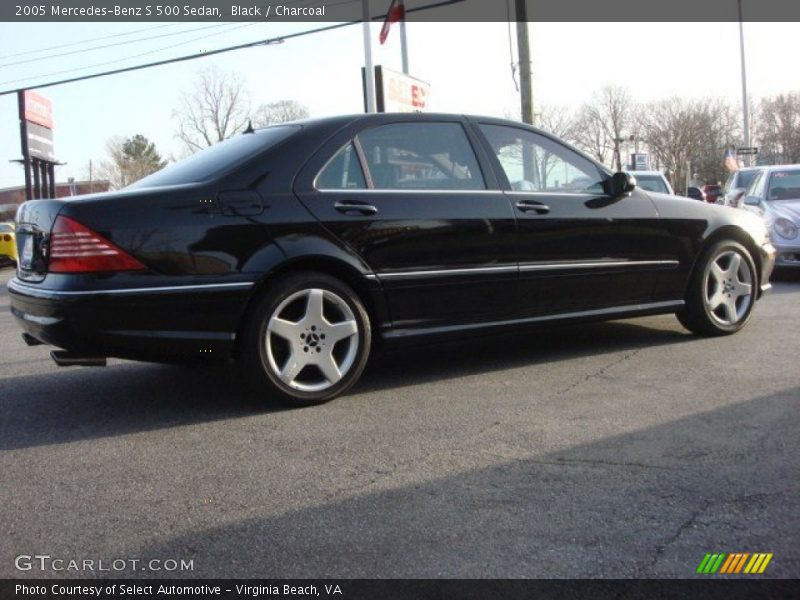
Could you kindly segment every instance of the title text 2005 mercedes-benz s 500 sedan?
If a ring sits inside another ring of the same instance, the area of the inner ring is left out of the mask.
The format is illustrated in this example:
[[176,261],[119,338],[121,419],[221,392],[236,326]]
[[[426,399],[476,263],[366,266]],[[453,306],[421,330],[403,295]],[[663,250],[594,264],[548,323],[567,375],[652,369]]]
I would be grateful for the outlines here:
[[37,200],[22,204],[17,215],[18,273],[9,283],[12,310],[31,345],[41,342],[58,347],[53,356],[59,364],[103,364],[108,356],[147,360],[236,359],[268,392],[299,404],[325,401],[345,391],[359,378],[374,342],[457,333],[474,334],[556,321],[602,319],[673,312],[688,329],[702,335],[729,334],[744,326],[773,269],[774,252],[762,221],[748,212],[642,191],[628,173],[613,173],[550,135],[515,122],[457,115],[382,114],[327,118],[246,131],[137,182],[122,191],[63,200]]

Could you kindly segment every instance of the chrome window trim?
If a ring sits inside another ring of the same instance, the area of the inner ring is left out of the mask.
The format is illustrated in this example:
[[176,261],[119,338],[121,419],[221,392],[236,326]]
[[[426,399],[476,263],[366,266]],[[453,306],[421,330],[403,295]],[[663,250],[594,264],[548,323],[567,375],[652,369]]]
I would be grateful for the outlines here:
[[254,282],[245,282],[210,284],[199,284],[180,286],[167,286],[136,288],[120,288],[76,291],[68,290],[56,290],[31,286],[23,283],[13,277],[7,284],[8,289],[19,293],[41,298],[87,296],[108,294],[117,295],[188,291],[199,290],[230,289],[248,289],[254,286]]
[[607,261],[601,261],[561,263],[536,263],[487,267],[439,269],[372,273],[366,276],[370,280],[394,280],[426,278],[430,277],[490,274],[514,272],[525,272],[559,270],[588,269],[652,266],[674,267],[680,265],[678,260],[643,260],[639,261],[621,260],[611,260]]

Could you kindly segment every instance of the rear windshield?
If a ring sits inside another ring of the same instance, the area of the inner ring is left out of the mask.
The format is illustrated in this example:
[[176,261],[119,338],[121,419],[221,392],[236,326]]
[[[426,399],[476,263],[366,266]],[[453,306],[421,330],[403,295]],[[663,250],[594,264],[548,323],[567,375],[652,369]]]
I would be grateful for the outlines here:
[[4,233],[13,232],[14,232],[14,228],[9,224],[5,223],[0,223],[0,232]]
[[800,199],[800,170],[781,170],[772,172],[769,182],[769,188],[767,200],[773,200]]
[[669,190],[661,177],[650,175],[638,175],[634,173],[638,187],[647,191],[669,194]]
[[197,183],[211,180],[245,161],[252,156],[273,146],[282,141],[300,129],[300,125],[281,125],[258,130],[251,133],[240,134],[216,144],[180,161],[171,164],[165,168],[132,184],[127,189],[144,188]]

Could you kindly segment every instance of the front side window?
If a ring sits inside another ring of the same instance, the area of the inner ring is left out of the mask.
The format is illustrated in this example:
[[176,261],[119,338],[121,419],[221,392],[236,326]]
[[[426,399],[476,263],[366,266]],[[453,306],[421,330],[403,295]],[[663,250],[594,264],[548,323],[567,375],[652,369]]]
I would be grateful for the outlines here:
[[457,123],[397,123],[377,127],[361,132],[358,136],[374,188],[386,190],[482,190],[486,188],[476,157],[462,126]]
[[525,130],[507,126],[483,124],[481,128],[493,150],[509,181],[512,190],[526,192],[571,193],[602,193],[605,176],[600,171],[591,161],[546,137]]
[[338,151],[321,171],[316,180],[315,187],[320,190],[334,190],[363,189],[367,187],[362,169],[353,143],[349,143]]

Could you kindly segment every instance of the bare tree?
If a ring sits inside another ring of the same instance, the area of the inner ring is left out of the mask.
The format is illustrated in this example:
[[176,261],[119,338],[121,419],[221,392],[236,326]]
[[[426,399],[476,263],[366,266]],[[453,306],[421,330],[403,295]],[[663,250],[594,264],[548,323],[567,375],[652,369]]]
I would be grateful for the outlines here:
[[107,140],[106,147],[109,159],[100,162],[99,175],[101,179],[107,179],[113,189],[120,189],[146,176],[163,168],[167,163],[157,151],[155,145],[142,135],[138,134],[132,137],[124,139],[118,136]]
[[739,140],[735,112],[731,106],[719,100],[689,100],[675,97],[649,104],[644,110],[641,122],[643,137],[651,153],[666,169],[675,190],[683,190],[688,179],[695,173],[704,181],[719,181],[723,176],[723,153],[726,146]]
[[583,105],[579,112],[578,121],[579,125],[576,129],[576,143],[604,163],[610,150],[611,155],[611,166],[618,170],[622,170],[621,145],[625,136],[629,135],[628,129],[632,123],[631,112],[633,104],[626,89],[618,86],[605,86],[594,94],[591,101]]
[[310,114],[307,107],[294,100],[282,100],[260,105],[253,117],[252,122],[254,126],[261,127],[308,118]]
[[576,116],[572,141],[585,152],[600,162],[605,164],[609,164],[609,158],[613,149],[613,144],[603,123],[597,120],[589,109],[587,105],[583,105]]
[[250,109],[250,101],[243,82],[237,73],[223,71],[215,66],[198,73],[198,77],[191,91],[182,93],[179,107],[172,113],[178,120],[177,137],[183,142],[187,150],[192,153],[235,135],[247,126]]
[[786,93],[762,99],[756,113],[756,123],[760,148],[759,154],[773,164],[800,162],[800,93],[796,92]]

